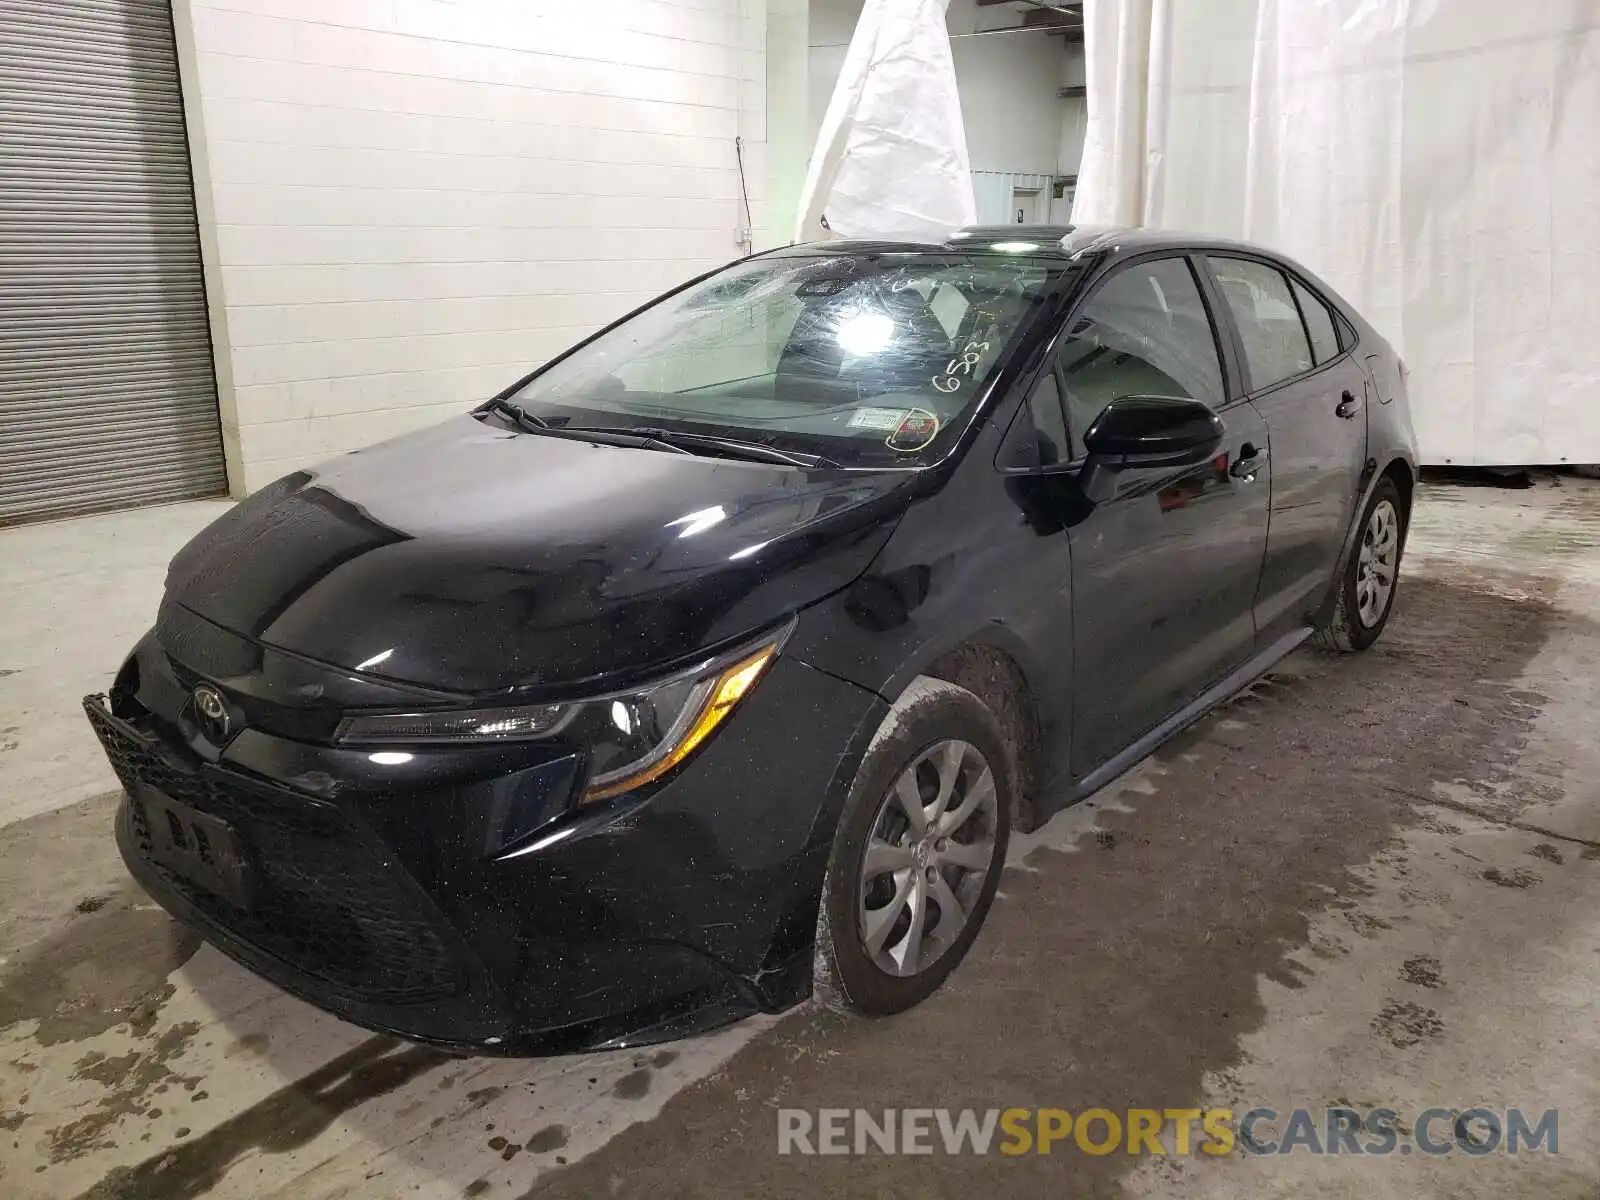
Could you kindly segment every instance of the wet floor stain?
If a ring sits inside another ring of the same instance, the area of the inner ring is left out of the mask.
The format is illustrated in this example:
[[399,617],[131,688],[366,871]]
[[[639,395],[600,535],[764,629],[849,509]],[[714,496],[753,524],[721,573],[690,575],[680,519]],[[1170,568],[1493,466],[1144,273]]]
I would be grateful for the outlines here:
[[115,1169],[81,1196],[81,1200],[185,1200],[202,1195],[217,1184],[241,1157],[252,1151],[276,1154],[304,1146],[344,1114],[453,1060],[445,1053],[382,1036],[370,1038],[302,1079],[283,1088],[193,1140],[166,1150],[133,1167]]
[[51,1164],[65,1163],[99,1150],[114,1148],[119,1139],[118,1127],[125,1118],[140,1116],[153,1121],[163,1115],[158,1100],[172,1082],[189,1082],[195,1078],[181,1075],[171,1065],[186,1054],[199,1027],[197,1022],[184,1022],[164,1031],[149,1047],[110,1058],[95,1051],[86,1055],[74,1066],[73,1079],[98,1083],[107,1090],[88,1113],[46,1131],[46,1151]]
[[651,1071],[646,1067],[628,1073],[617,1080],[612,1090],[616,1097],[626,1100],[638,1100],[648,1093],[651,1082]]
[[1344,918],[1355,932],[1365,938],[1376,938],[1381,932],[1394,928],[1390,921],[1359,910],[1352,909],[1344,912]]
[[1434,814],[1425,814],[1417,823],[1418,828],[1444,836],[1458,836],[1462,831],[1461,827],[1443,819]]
[[1445,1030],[1443,1020],[1435,1010],[1409,1001],[1388,1000],[1371,1024],[1374,1033],[1394,1047],[1405,1049],[1438,1036]]
[[1441,963],[1438,958],[1428,955],[1419,955],[1406,960],[1402,965],[1399,976],[1403,981],[1432,990],[1444,986]]
[[513,1143],[503,1136],[496,1136],[488,1140],[489,1149],[496,1151],[504,1161],[510,1161],[523,1150],[523,1144]]
[[109,1088],[117,1087],[143,1056],[137,1051],[111,1058],[97,1051],[86,1055],[76,1063],[72,1075],[74,1080],[91,1080]]
[[549,1153],[564,1148],[568,1141],[568,1130],[563,1124],[551,1124],[539,1130],[527,1138],[524,1144],[529,1153],[540,1154]]
[[1482,879],[1499,886],[1514,889],[1526,889],[1534,886],[1542,881],[1542,877],[1536,872],[1525,868],[1517,868],[1507,871],[1502,871],[1498,868],[1491,867],[1482,872]]
[[241,1055],[248,1054],[261,1055],[270,1047],[270,1036],[263,1032],[253,1032],[242,1036],[232,1043],[224,1053],[224,1057],[231,1058]]
[[195,954],[201,939],[155,908],[131,882],[0,970],[0,1030],[28,1018],[40,1022],[34,1040],[45,1046],[88,1039],[126,1022],[136,1037],[149,1035],[159,1009],[175,990],[167,978]]

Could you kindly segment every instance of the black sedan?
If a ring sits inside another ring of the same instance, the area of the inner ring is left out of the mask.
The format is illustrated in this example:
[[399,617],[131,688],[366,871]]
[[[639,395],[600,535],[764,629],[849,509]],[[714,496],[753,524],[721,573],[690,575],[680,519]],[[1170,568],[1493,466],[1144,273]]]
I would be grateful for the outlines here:
[[1372,327],[1305,268],[1259,248],[1143,232],[1001,226],[966,230],[939,244],[839,242],[758,254],[691,282],[609,327],[468,414],[283,478],[225,514],[174,558],[156,623],[87,714],[127,790],[116,833],[128,867],[162,905],[248,967],[354,1022],[464,1051],[536,1053],[663,1040],[821,994],[862,1013],[892,1014],[932,994],[969,949],[995,896],[1009,837],[1098,788],[1308,639],[1359,651],[1379,637],[1393,603],[1416,473],[1403,364]]

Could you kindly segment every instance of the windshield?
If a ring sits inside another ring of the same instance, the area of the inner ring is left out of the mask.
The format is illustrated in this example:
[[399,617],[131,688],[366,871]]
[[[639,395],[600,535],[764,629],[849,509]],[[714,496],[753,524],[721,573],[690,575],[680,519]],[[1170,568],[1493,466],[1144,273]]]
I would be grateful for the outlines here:
[[658,303],[551,366],[509,398],[551,425],[622,430],[640,428],[712,435],[818,455],[846,466],[918,465],[945,453],[973,415],[975,401],[1039,306],[1073,264],[996,255],[907,252],[780,256],[745,261]]

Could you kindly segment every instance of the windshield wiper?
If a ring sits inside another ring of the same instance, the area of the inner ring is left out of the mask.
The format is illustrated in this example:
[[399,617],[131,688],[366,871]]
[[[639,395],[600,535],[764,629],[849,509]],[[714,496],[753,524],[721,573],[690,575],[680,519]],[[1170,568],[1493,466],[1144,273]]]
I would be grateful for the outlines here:
[[782,450],[765,444],[704,434],[653,427],[593,427],[551,424],[508,399],[497,398],[488,402],[483,411],[496,412],[510,419],[519,429],[544,435],[618,446],[643,448],[685,454],[698,450],[744,460],[805,467],[839,467],[838,463],[823,456]]
[[636,431],[629,429],[591,428],[554,425],[508,400],[497,398],[488,403],[483,411],[491,411],[506,416],[521,430],[547,436],[632,448],[644,448],[688,455],[691,451],[654,436],[654,431]]
[[687,450],[698,449],[742,460],[806,467],[839,467],[839,463],[823,456],[784,450],[766,444],[706,434],[653,427],[630,427],[628,432],[639,434]]
[[548,422],[509,400],[497,397],[488,402],[483,411],[494,412],[510,418],[518,427],[531,432],[545,432],[550,428]]

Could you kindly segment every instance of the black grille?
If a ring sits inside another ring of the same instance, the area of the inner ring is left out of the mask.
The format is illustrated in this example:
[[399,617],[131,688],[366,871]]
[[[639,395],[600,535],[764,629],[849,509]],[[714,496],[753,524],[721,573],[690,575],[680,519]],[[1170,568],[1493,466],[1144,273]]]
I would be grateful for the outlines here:
[[[98,696],[85,699],[86,713],[129,796],[131,825],[142,853],[168,885],[231,935],[353,997],[379,1003],[410,1003],[458,992],[465,984],[465,971],[409,881],[381,863],[374,849],[337,809],[313,799],[236,784],[174,762],[123,729]],[[242,910],[150,860],[151,828],[140,785],[228,823],[239,837],[253,877],[251,903]]]

